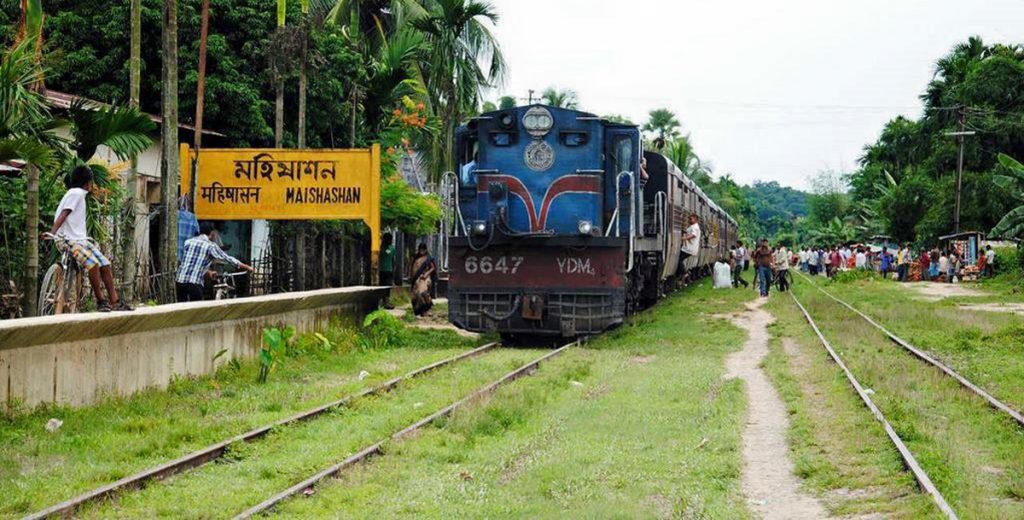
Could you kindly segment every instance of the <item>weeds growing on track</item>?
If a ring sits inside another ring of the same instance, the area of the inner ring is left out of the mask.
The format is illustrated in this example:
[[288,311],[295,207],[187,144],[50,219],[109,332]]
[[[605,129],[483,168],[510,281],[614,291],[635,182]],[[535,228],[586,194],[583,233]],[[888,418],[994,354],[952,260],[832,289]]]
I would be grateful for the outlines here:
[[[334,348],[330,353],[314,342],[299,342],[292,350],[292,354],[264,385],[254,383],[259,364],[256,360],[224,364],[214,376],[176,379],[166,390],[153,389],[130,397],[109,399],[97,405],[79,409],[51,405],[0,419],[0,512],[1,517],[27,513],[245,431],[349,394],[426,364],[464,351],[471,344],[449,332],[413,331],[408,347],[389,350],[359,350],[355,335],[351,330],[335,326],[325,332]],[[52,434],[43,427],[51,417],[63,420],[63,426]],[[362,381],[357,378],[362,369],[371,374]]]
[[744,333],[712,313],[739,311],[754,294],[749,291],[711,291],[707,282],[665,301],[620,328],[543,366],[538,374],[503,388],[495,395],[457,413],[448,423],[425,429],[417,437],[388,445],[388,455],[345,472],[338,481],[321,487],[315,495],[283,503],[278,512],[287,517],[435,518],[464,517],[629,517],[744,518],[748,515],[739,487],[741,460],[739,441],[744,412],[743,390],[737,381],[722,381],[725,355],[742,347]]
[[[983,400],[966,391],[954,380],[902,350],[863,320],[805,283],[797,286],[798,294],[822,330],[861,383],[874,392],[872,397],[956,511],[973,518],[1024,518],[1024,456],[1024,432],[1012,420],[989,407]],[[879,440],[889,446],[867,409],[855,406],[852,390],[815,340],[793,303],[775,300],[770,309],[780,318],[774,335],[797,339],[799,356],[782,356],[777,344],[768,365],[801,424],[800,416],[827,418],[811,422],[812,428],[793,427],[791,435],[800,466],[806,466],[811,483],[824,488],[861,487],[885,497],[900,496],[901,482],[907,482],[908,475],[894,476],[891,461],[897,460],[894,449],[889,447],[889,458],[877,450]],[[895,499],[891,504],[895,516],[916,518],[922,514],[917,496],[904,502]],[[859,293],[856,300],[858,308],[879,310],[870,293]],[[919,302],[908,301],[905,295],[892,308],[918,308]],[[949,333],[953,321],[932,324]]]
[[316,419],[276,431],[258,442],[240,445],[222,459],[126,495],[112,502],[86,508],[77,516],[85,518],[145,518],[162,517],[185,518],[220,518],[234,515],[425,416],[540,355],[542,351],[518,350],[498,350],[438,370],[430,375],[409,381],[388,394],[359,400],[352,405]]
[[[1024,320],[1017,314],[963,309],[957,304],[1002,297],[994,296],[948,298],[935,302],[916,299],[912,288],[902,287],[895,281],[879,281],[850,284],[829,284],[825,289],[871,317],[898,336],[917,347],[925,350],[997,398],[1018,410],[1024,410]],[[807,295],[814,294],[827,298],[815,289],[808,287]],[[846,308],[838,307],[838,312],[844,312],[861,320]]]

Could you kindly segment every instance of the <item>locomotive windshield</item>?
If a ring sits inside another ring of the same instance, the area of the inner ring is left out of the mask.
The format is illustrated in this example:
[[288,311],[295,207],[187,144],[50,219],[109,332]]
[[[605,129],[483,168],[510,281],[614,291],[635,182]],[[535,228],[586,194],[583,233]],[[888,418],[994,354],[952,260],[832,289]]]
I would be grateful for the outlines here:
[[468,133],[462,135],[458,145],[457,154],[459,171],[459,182],[463,185],[476,185],[476,180],[475,170],[478,166],[479,160],[479,145],[476,136]]

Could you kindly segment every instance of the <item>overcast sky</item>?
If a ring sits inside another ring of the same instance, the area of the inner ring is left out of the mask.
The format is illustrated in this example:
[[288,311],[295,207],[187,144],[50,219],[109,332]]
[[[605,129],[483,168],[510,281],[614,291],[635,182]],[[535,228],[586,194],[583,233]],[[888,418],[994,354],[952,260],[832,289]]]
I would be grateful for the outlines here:
[[529,88],[539,92],[551,84],[579,91],[582,109],[602,114],[620,113],[641,124],[651,108],[668,107],[678,114],[685,133],[691,133],[698,155],[713,164],[716,174],[731,173],[740,183],[770,180],[805,189],[809,175],[824,169],[844,171],[855,168],[863,145],[874,140],[887,120],[900,114],[917,118],[921,111],[918,96],[931,78],[934,62],[969,35],[980,35],[987,42],[1024,42],[1024,0],[682,0],[670,1],[640,0],[490,0],[502,16],[496,30],[511,71],[502,92],[525,98]]

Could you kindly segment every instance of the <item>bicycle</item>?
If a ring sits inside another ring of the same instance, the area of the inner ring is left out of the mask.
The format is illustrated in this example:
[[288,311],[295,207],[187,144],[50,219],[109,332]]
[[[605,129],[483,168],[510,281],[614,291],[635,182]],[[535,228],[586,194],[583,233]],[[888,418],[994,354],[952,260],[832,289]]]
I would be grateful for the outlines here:
[[39,301],[39,307],[40,315],[54,315],[81,312],[89,294],[88,285],[88,278],[71,252],[72,248],[68,239],[62,235],[52,236],[55,245],[60,253],[60,258],[49,267],[40,286]]
[[215,279],[214,288],[215,296],[215,300],[235,299],[237,292],[237,288],[236,277],[247,275],[247,271],[239,271],[230,273],[218,274]]

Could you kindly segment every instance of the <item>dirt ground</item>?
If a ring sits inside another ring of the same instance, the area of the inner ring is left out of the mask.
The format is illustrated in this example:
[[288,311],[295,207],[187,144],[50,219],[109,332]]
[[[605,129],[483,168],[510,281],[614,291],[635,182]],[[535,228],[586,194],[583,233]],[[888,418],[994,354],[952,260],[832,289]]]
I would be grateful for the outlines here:
[[969,297],[986,296],[986,293],[963,284],[956,284],[928,282],[914,282],[910,283],[900,284],[900,286],[915,291],[920,295],[922,299],[929,301],[937,301],[951,297]]
[[742,487],[750,508],[756,516],[766,519],[824,519],[830,517],[821,502],[800,490],[800,481],[794,474],[794,464],[790,459],[786,439],[788,420],[785,406],[760,365],[767,354],[769,336],[767,328],[773,318],[760,308],[764,299],[747,305],[747,311],[730,317],[731,321],[748,332],[748,339],[741,351],[733,353],[727,360],[727,377],[744,380],[748,401],[748,416],[742,436],[744,466],[742,477]]

